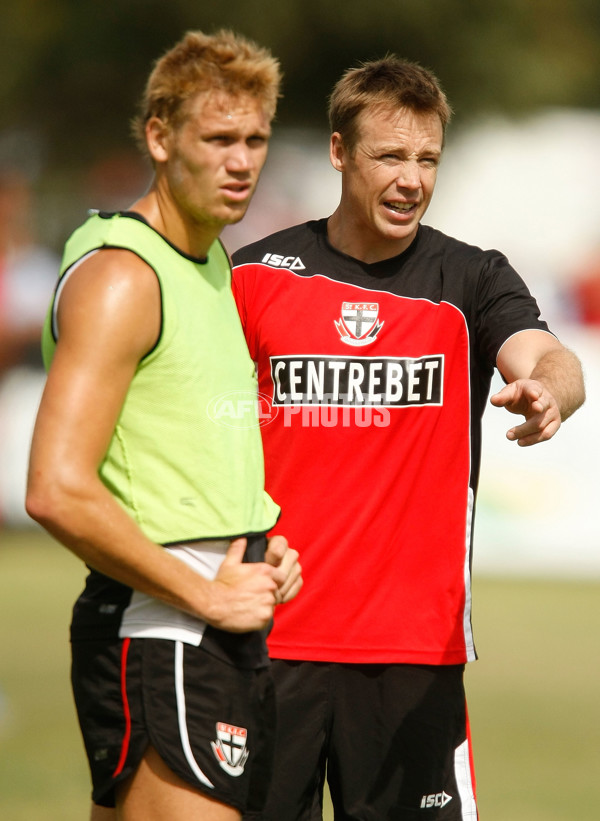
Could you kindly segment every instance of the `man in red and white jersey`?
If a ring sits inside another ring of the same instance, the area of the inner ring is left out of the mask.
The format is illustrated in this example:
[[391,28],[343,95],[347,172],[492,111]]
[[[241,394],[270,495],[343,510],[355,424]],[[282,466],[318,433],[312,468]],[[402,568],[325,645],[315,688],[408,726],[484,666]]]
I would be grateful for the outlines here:
[[501,253],[470,246],[421,223],[432,196],[451,110],[435,76],[420,66],[390,56],[345,72],[330,97],[331,162],[342,178],[341,201],[332,216],[284,230],[234,253],[234,290],[248,345],[258,368],[267,489],[282,504],[278,527],[301,552],[305,583],[303,595],[281,608],[269,640],[278,690],[280,720],[275,774],[265,817],[269,821],[313,821],[321,818],[325,771],[337,819],[443,819],[453,821],[478,818],[463,684],[464,664],[477,658],[471,628],[471,571],[472,527],[481,449],[481,421],[495,367],[507,383],[490,401],[525,418],[506,433],[523,447],[549,439],[585,399],[580,361],[551,334],[524,282]]

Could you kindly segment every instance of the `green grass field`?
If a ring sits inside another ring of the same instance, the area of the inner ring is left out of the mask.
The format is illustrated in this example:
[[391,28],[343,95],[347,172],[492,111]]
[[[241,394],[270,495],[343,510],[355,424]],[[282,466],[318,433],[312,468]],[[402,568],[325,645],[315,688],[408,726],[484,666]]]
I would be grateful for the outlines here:
[[[600,581],[564,582],[474,577],[474,625],[480,660],[467,669],[467,682],[477,773],[481,821],[596,821],[600,814],[596,787],[600,766]],[[0,820],[5,821],[86,821],[88,805],[88,776],[69,691],[67,628],[71,606],[85,576],[81,563],[36,530],[11,533],[0,531],[0,791]]]

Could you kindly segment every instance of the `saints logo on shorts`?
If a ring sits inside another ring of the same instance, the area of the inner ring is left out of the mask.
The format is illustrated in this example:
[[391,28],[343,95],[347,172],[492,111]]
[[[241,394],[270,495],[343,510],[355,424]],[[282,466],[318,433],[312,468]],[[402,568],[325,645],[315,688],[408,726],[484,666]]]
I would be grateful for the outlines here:
[[245,764],[249,755],[249,750],[246,749],[247,729],[220,722],[216,722],[217,740],[210,743],[213,751],[221,767],[232,776],[238,776],[243,773]]

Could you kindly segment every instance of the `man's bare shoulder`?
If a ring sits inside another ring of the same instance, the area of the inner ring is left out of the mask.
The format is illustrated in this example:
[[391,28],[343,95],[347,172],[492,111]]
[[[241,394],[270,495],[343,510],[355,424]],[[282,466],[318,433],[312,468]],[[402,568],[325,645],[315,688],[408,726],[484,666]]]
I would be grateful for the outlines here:
[[79,333],[99,333],[103,337],[116,334],[131,341],[137,336],[136,349],[140,343],[144,350],[152,348],[159,333],[161,320],[161,297],[158,277],[150,265],[133,252],[125,249],[105,248],[94,252],[82,260],[70,273],[60,295],[57,311],[59,338],[64,334],[75,330]]
[[152,289],[158,287],[156,274],[150,265],[137,254],[129,249],[108,247],[95,250],[74,266],[68,277],[69,282],[76,282],[79,288],[95,287],[102,289],[118,287],[125,288],[134,286],[138,288],[148,287]]

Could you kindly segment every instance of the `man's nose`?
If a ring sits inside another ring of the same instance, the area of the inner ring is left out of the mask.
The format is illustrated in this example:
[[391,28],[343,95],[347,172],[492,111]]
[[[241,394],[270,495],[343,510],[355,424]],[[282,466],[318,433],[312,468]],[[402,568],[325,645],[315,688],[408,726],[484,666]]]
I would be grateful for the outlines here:
[[231,147],[228,157],[227,168],[233,172],[245,172],[251,170],[253,166],[253,160],[252,153],[248,146],[244,144],[236,144]]
[[416,189],[420,187],[420,174],[418,162],[415,160],[404,160],[399,167],[396,180],[398,187]]

